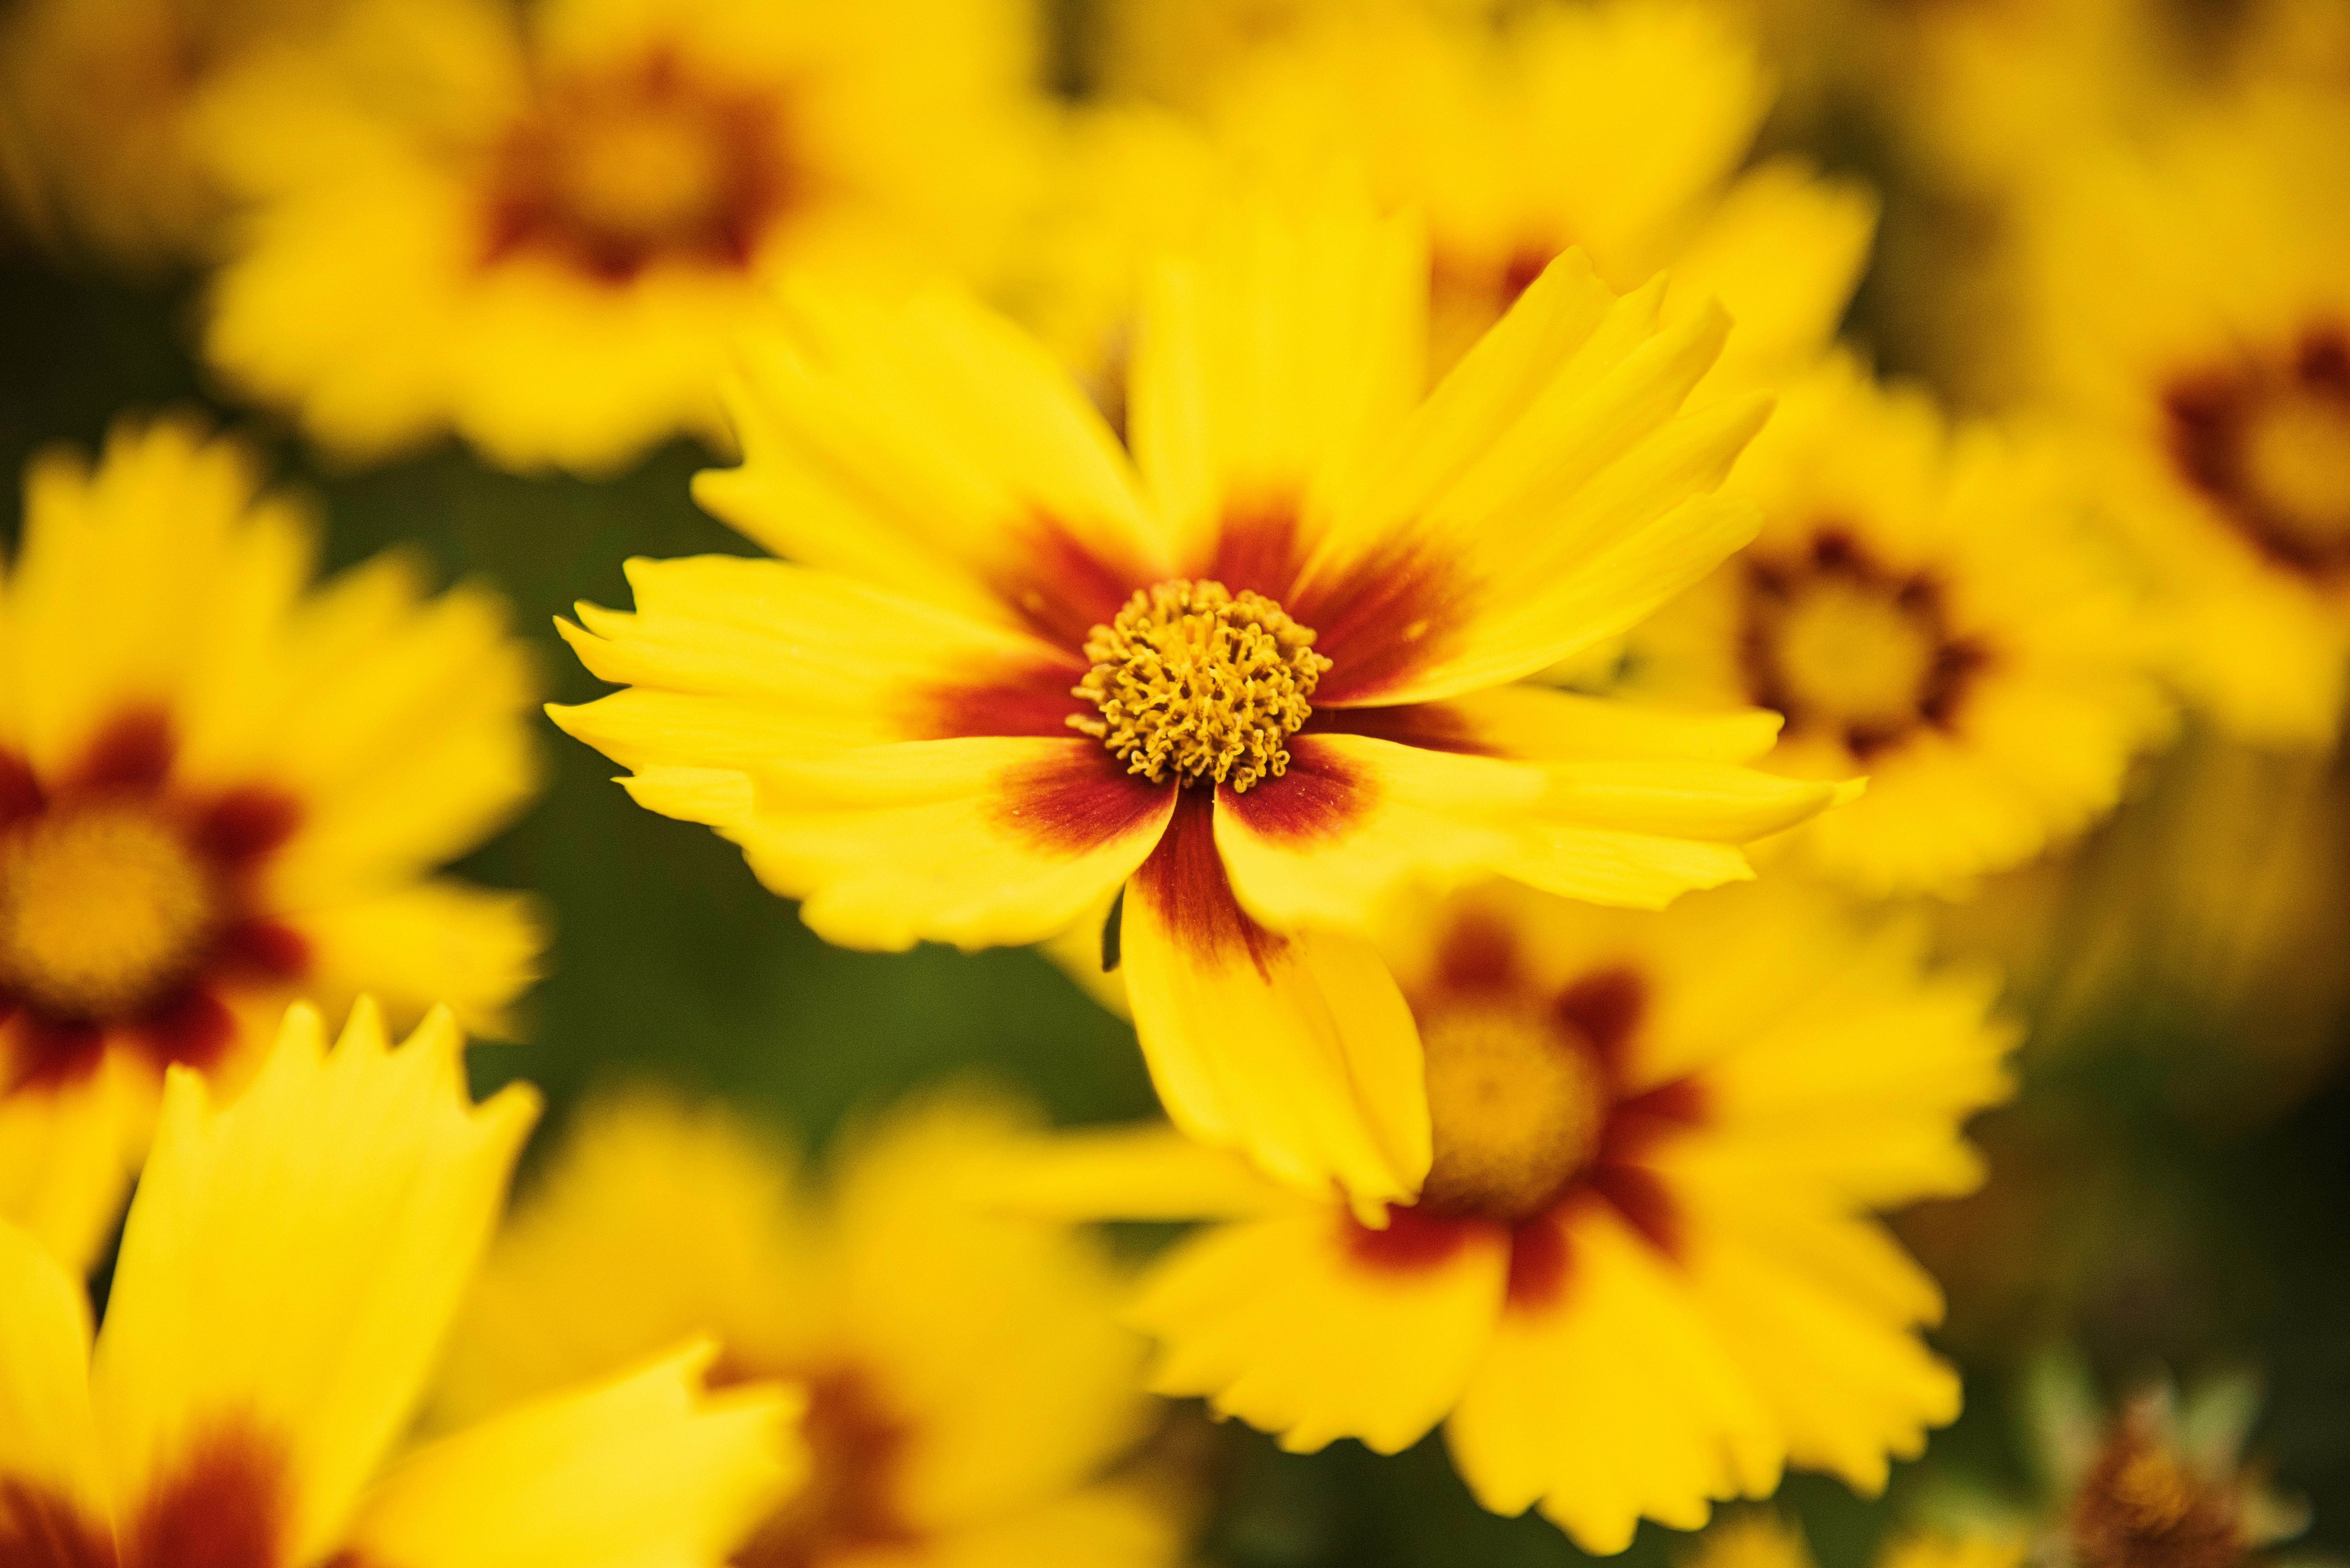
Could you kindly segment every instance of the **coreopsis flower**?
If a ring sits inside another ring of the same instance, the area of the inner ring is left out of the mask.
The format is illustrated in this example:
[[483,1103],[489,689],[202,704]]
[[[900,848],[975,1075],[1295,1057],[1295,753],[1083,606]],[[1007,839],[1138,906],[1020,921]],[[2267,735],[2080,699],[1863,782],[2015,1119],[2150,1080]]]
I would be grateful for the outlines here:
[[62,452],[36,461],[27,476],[22,547],[0,584],[0,1210],[70,1260],[85,1260],[111,1227],[147,1135],[166,1064],[197,1066],[234,1086],[295,995],[340,1004],[370,991],[408,1018],[445,995],[469,1027],[498,1028],[502,1010],[532,979],[542,938],[526,900],[432,875],[434,865],[473,846],[527,797],[535,782],[527,710],[536,682],[494,597],[469,588],[426,599],[412,563],[387,556],[306,594],[314,539],[300,507],[258,490],[252,455],[183,421],[118,426],[95,472]]
[[89,250],[133,268],[197,259],[218,238],[223,195],[205,171],[197,123],[208,87],[259,44],[312,32],[337,10],[338,0],[27,0],[0,24],[0,203],[22,228],[58,249]]
[[1551,259],[1571,246],[1582,250],[1609,286],[1627,291],[1669,269],[1681,310],[1700,310],[1717,296],[1738,326],[1718,369],[1733,379],[1773,379],[1808,364],[1833,336],[1866,257],[1875,216],[1873,200],[1855,185],[1824,180],[1800,160],[1783,156],[1741,173],[1772,97],[1768,71],[1719,5],[1690,0],[1602,0],[1601,5],[1535,4],[1497,20],[1418,5],[1331,10],[1234,69],[1206,114],[1216,139],[1249,161],[1295,159],[1297,150],[1334,146],[1362,161],[1384,202],[1425,210],[1430,232],[1432,367],[1442,370],[1475,342]]
[[2350,111],[2336,99],[2268,97],[2182,119],[2149,145],[2090,144],[2056,160],[2027,226],[2041,347],[2040,384],[2087,464],[2103,507],[2137,549],[2170,632],[2167,664],[2184,694],[2235,733],[2258,742],[2321,747],[2335,734],[2350,655]]
[[638,1568],[647,1563],[713,1565],[791,1477],[788,1396],[749,1388],[705,1397],[698,1376],[710,1352],[690,1347],[393,1457],[470,1272],[491,1236],[509,1170],[538,1105],[525,1085],[470,1104],[454,1020],[439,1011],[393,1050],[373,1009],[362,1003],[330,1052],[315,1012],[296,1007],[251,1089],[223,1110],[198,1073],[175,1067],[94,1344],[83,1283],[5,1220],[0,1233],[0,1560],[23,1568],[307,1567],[392,1563],[417,1568]]
[[1796,834],[1791,850],[1808,867],[1872,895],[1960,889],[1975,876],[2022,863],[2113,807],[2132,757],[2162,733],[2168,719],[2125,566],[2101,546],[2058,453],[1975,427],[1950,431],[1922,393],[1877,388],[1851,363],[1836,361],[1789,394],[1770,427],[1743,457],[1727,487],[1759,502],[1766,521],[1753,545],[1627,639],[1627,687],[1681,702],[1757,704],[1785,715],[1785,730],[1763,766],[1804,777],[1869,776],[1863,799]]
[[919,275],[935,267],[983,268],[1023,199],[1032,17],[1022,0],[888,0],[849,6],[739,0],[552,0],[522,16],[494,0],[380,0],[357,9],[330,44],[255,66],[218,89],[207,115],[222,178],[251,208],[211,298],[210,359],[249,395],[290,409],[315,439],[347,456],[374,457],[451,428],[504,466],[608,470],[675,431],[721,436],[716,387],[736,325],[780,270],[801,265]]
[[1006,1203],[1046,1212],[1212,1220],[1152,1263],[1131,1316],[1163,1346],[1153,1384],[1164,1394],[1197,1395],[1303,1451],[1350,1436],[1384,1453],[1409,1447],[1441,1420],[1454,1464],[1483,1506],[1508,1514],[1536,1506],[1589,1551],[1620,1551],[1643,1516],[1682,1530],[1704,1524],[1711,1500],[1769,1495],[1786,1463],[1825,1469],[1869,1492],[1959,1409],[1960,1381],[1917,1334],[1939,1316],[1940,1293],[1866,1211],[1971,1186],[1981,1172],[1958,1127],[1965,1114],[2002,1096],[2007,1030],[1987,1020],[1988,976],[1921,972],[1914,932],[1854,929],[1799,884],[1771,883],[1700,897],[1662,914],[1596,911],[1503,885],[1466,893],[1391,937],[1388,951],[1421,1030],[1436,1155],[1421,1196],[1371,1230],[1342,1204],[1279,1188],[1230,1156],[1158,1128],[1069,1135],[1000,1180]]
[[1140,1386],[1140,1346],[1112,1318],[1121,1280],[1089,1244],[1063,1227],[980,1214],[964,1200],[972,1174],[997,1160],[1024,1126],[1001,1107],[965,1096],[904,1109],[855,1133],[823,1183],[805,1179],[778,1149],[732,1116],[639,1094],[590,1107],[497,1247],[456,1333],[438,1402],[442,1419],[465,1419],[623,1366],[690,1335],[711,1334],[721,1345],[718,1376],[787,1380],[806,1388],[811,1482],[752,1532],[732,1559],[743,1568],[810,1568],[884,1562],[908,1568],[984,1563],[1144,1568],[1177,1561],[1182,1534],[1172,1493],[1103,1474],[1140,1434],[1150,1409]]
[[[1545,3],[1514,8],[1498,20],[1473,8],[1408,4],[1305,7],[1280,26],[1263,26],[1195,91],[1195,148],[1186,159],[1171,129],[1117,109],[1078,121],[1081,175],[1110,163],[1124,180],[1089,179],[1091,224],[1050,234],[1060,284],[1052,325],[1076,363],[1089,366],[1118,345],[1139,256],[1187,211],[1201,213],[1201,170],[1310,170],[1334,152],[1360,165],[1384,206],[1423,213],[1430,229],[1430,369],[1447,370],[1557,254],[1577,247],[1608,286],[1626,292],[1669,270],[1675,283],[1669,311],[1697,313],[1717,297],[1738,325],[1716,373],[1740,384],[1766,383],[1809,365],[1834,333],[1868,250],[1875,204],[1857,186],[1822,179],[1798,158],[1780,157],[1741,173],[1771,98],[1768,72],[1719,5],[1681,0],[1607,0],[1597,5]],[[1104,262],[1121,238],[1134,254],[1124,271]]]
[[1743,397],[1679,410],[1723,337],[1719,314],[1659,324],[1660,286],[1619,300],[1574,255],[1550,267],[1501,327],[1422,403],[1426,257],[1411,227],[1333,196],[1302,209],[1247,208],[1200,258],[1170,262],[1147,318],[1131,383],[1133,458],[1045,355],[955,295],[926,294],[898,310],[808,290],[795,331],[752,337],[735,408],[748,459],[697,487],[708,506],[795,564],[733,557],[630,563],[635,613],[586,607],[565,633],[593,673],[630,688],[555,719],[622,763],[641,805],[720,829],[827,940],[864,949],[1035,943],[1123,904],[1104,936],[1124,964],[1144,1052],[1177,1122],[1319,1192],[1333,1176],[1371,1205],[1414,1193],[1428,1163],[1427,1113],[1409,1012],[1354,925],[1405,878],[1494,869],[1562,894],[1639,906],[1748,874],[1737,844],[1812,815],[1838,792],[1735,766],[1769,742],[1767,715],[1667,716],[1509,682],[1617,631],[1743,541],[1751,516],[1708,493],[1762,412]]

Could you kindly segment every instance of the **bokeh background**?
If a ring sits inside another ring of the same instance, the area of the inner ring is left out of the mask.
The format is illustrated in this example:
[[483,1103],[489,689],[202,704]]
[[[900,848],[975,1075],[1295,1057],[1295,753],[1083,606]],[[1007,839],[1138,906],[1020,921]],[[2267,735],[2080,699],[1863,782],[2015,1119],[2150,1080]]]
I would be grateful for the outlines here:
[[[2166,1367],[2188,1381],[2235,1368],[2258,1372],[2267,1395],[2253,1449],[2315,1511],[2293,1559],[2350,1555],[2350,781],[2339,761],[2251,752],[2195,729],[2133,780],[2125,809],[2088,840],[1939,916],[1950,946],[2002,953],[2011,967],[2009,1011],[2030,1025],[2018,1099],[1977,1123],[1994,1173],[1983,1193],[1901,1216],[1902,1233],[1949,1287],[1952,1313],[1938,1341],[1967,1372],[1967,1413],[1877,1501],[1799,1475],[1783,1491],[1825,1568],[1857,1568],[1918,1499],[1968,1487],[2024,1490],[2021,1376],[2051,1346],[2077,1349],[2116,1389]],[[524,1075],[550,1096],[540,1147],[596,1087],[647,1076],[724,1098],[819,1147],[845,1119],[915,1085],[973,1075],[1018,1088],[1059,1123],[1138,1117],[1154,1107],[1131,1033],[1033,952],[862,954],[826,948],[712,834],[635,808],[601,756],[544,728],[544,798],[458,869],[480,884],[536,892],[556,931],[547,975],[522,1008],[526,1037],[475,1051],[483,1086]],[[200,291],[190,273],[130,275],[10,237],[0,247],[0,471],[59,441],[91,449],[122,411],[193,407],[265,445],[280,473],[320,504],[330,569],[393,545],[420,553],[440,580],[480,579],[508,596],[554,701],[598,693],[550,627],[577,599],[624,605],[623,559],[752,549],[691,503],[687,480],[712,456],[674,441],[608,482],[492,471],[454,442],[363,472],[328,469],[282,424],[224,399],[192,355]],[[1242,1568],[1575,1563],[1581,1554],[1550,1524],[1484,1515],[1452,1475],[1435,1439],[1392,1461],[1347,1442],[1300,1458],[1241,1428],[1211,1428],[1194,1411],[1169,1437],[1211,1483],[1203,1558]],[[1887,370],[1925,375],[1960,406],[1982,399],[1947,352],[1987,219],[1970,196],[1904,150],[1880,96],[1820,62],[1782,70],[1787,91],[1756,155],[1792,146],[1880,192],[1885,221],[1846,334]],[[1055,92],[1086,94],[1103,19],[1084,0],[1064,0],[1049,19],[1048,69]],[[2145,5],[2144,26],[2189,40],[2232,23],[2227,5]],[[1626,1568],[1677,1562],[1687,1541],[1645,1525]],[[1765,7],[1762,26],[1794,30],[1794,7]],[[13,545],[19,510],[11,487],[0,532]],[[1932,9],[1883,0],[1860,11]]]

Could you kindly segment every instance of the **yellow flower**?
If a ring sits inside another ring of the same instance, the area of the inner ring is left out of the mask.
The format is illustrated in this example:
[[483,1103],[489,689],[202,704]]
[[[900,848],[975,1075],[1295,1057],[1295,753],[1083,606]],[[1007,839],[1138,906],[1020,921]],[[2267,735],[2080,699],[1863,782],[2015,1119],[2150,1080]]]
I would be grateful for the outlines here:
[[306,596],[315,539],[297,506],[260,494],[250,454],[180,421],[119,427],[94,473],[66,453],[38,460],[28,472],[22,549],[0,584],[0,1210],[77,1262],[109,1231],[151,1123],[163,1066],[177,1062],[237,1079],[296,994],[340,1004],[372,991],[409,1018],[445,995],[470,1027],[497,1028],[501,1010],[531,981],[542,939],[526,900],[431,876],[432,866],[472,846],[525,799],[535,781],[526,710],[536,684],[495,598],[472,588],[425,600],[413,563],[387,556]]
[[196,258],[217,238],[222,213],[221,193],[204,171],[196,125],[207,87],[255,47],[317,27],[339,0],[27,0],[0,27],[0,201],[25,228],[54,247],[92,247],[112,261],[138,267]]
[[858,1133],[821,1193],[808,1189],[781,1154],[731,1116],[639,1095],[592,1108],[497,1247],[455,1335],[439,1403],[443,1418],[464,1419],[629,1364],[691,1334],[716,1337],[723,1377],[790,1379],[808,1388],[812,1484],[767,1519],[733,1559],[744,1568],[816,1568],[816,1564],[1047,1563],[1063,1568],[1146,1568],[1177,1560],[1181,1534],[1169,1501],[1133,1482],[1096,1480],[1140,1432],[1149,1407],[1139,1387],[1139,1347],[1111,1318],[1120,1282],[1094,1251],[1060,1227],[977,1215],[962,1198],[974,1172],[1001,1158],[1024,1125],[993,1106],[963,1096],[902,1111]]
[[[1792,156],[1739,173],[1771,99],[1766,76],[1751,45],[1721,21],[1719,7],[1690,0],[1607,0],[1598,5],[1541,4],[1514,9],[1503,22],[1422,5],[1309,7],[1230,59],[1200,93],[1198,150],[1182,159],[1166,128],[1142,135],[1130,110],[1081,120],[1081,162],[1123,163],[1129,186],[1147,180],[1150,201],[1096,180],[1093,227],[1146,253],[1178,211],[1199,210],[1200,163],[1229,171],[1310,170],[1334,152],[1363,167],[1382,205],[1427,216],[1432,371],[1449,369],[1555,255],[1578,247],[1610,287],[1627,292],[1669,268],[1676,283],[1669,311],[1695,315],[1718,298],[1738,326],[1716,374],[1746,385],[1804,367],[1831,337],[1865,260],[1875,203],[1856,186],[1823,180]],[[1131,278],[1095,262],[1085,245],[1055,257],[1064,293],[1092,302],[1091,311],[1063,299],[1052,323],[1081,366],[1116,345],[1115,323],[1130,302]]]
[[2151,151],[2095,144],[2063,160],[2033,208],[2029,235],[2042,345],[2041,384],[2088,464],[2096,495],[2144,558],[2173,638],[2168,661],[2185,695],[2243,738],[2269,743],[2323,746],[2336,733],[2350,648],[2350,111],[2340,101],[2273,97],[2181,119]]
[[223,177],[253,204],[234,256],[218,276],[206,344],[211,359],[253,396],[293,409],[315,438],[345,455],[373,457],[452,427],[494,461],[514,467],[610,468],[672,432],[720,433],[716,388],[732,331],[777,270],[796,265],[899,272],[986,264],[1021,195],[1030,18],[1020,0],[890,0],[858,5],[773,5],[762,0],[560,0],[531,9],[526,27],[494,0],[378,0],[358,9],[333,46],[255,66],[220,89],[209,119]]
[[1589,1551],[1622,1550],[1642,1516],[1684,1530],[1704,1523],[1711,1499],[1768,1495],[1787,1462],[1829,1470],[1869,1492],[1959,1409],[1959,1379],[1916,1335],[1941,1309],[1939,1290],[1864,1210],[1968,1189],[1981,1175],[1958,1121],[2003,1094],[2007,1031],[1987,1022],[1988,977],[1921,975],[1913,932],[1850,929],[1813,896],[1768,883],[1693,899],[1663,915],[1594,911],[1503,885],[1458,897],[1389,947],[1425,1041],[1436,1158],[1422,1198],[1372,1231],[1341,1205],[1276,1188],[1229,1155],[1152,1128],[1070,1136],[1003,1179],[1002,1196],[1019,1208],[1071,1214],[1216,1219],[1153,1263],[1132,1316],[1163,1345],[1154,1385],[1163,1393],[1199,1395],[1303,1452],[1350,1436],[1384,1453],[1409,1447],[1441,1419],[1456,1467],[1483,1506],[1508,1514],[1536,1505]]
[[453,1019],[438,1011],[397,1051],[364,1003],[330,1053],[314,1012],[295,1008],[254,1085],[230,1108],[215,1109],[200,1075],[172,1071],[160,1129],[130,1214],[95,1349],[84,1288],[23,1232],[0,1220],[0,1560],[31,1568],[158,1568],[195,1563],[234,1568],[380,1563],[411,1568],[633,1568],[647,1563],[712,1565],[787,1480],[786,1397],[751,1389],[704,1399],[698,1376],[709,1351],[688,1349],[589,1388],[566,1391],[387,1462],[493,1226],[513,1160],[536,1114],[536,1096],[520,1085],[470,1106]]
[[795,331],[754,337],[736,407],[746,465],[702,476],[703,503],[795,564],[727,557],[630,563],[634,614],[588,607],[566,634],[593,673],[631,688],[555,718],[634,772],[628,787],[649,808],[718,827],[827,940],[856,947],[1028,944],[1095,921],[1124,887],[1115,937],[1158,1087],[1178,1123],[1318,1192],[1335,1177],[1370,1205],[1415,1192],[1428,1159],[1426,1112],[1409,1015],[1356,927],[1384,891],[1412,876],[1496,869],[1560,893],[1642,906],[1748,874],[1737,844],[1812,815],[1837,793],[1734,766],[1769,743],[1767,715],[1664,716],[1509,682],[1624,627],[1744,540],[1751,515],[1708,494],[1762,412],[1752,398],[1676,412],[1723,337],[1719,314],[1659,326],[1660,286],[1618,300],[1576,255],[1557,263],[1436,394],[1421,402],[1425,258],[1412,228],[1333,196],[1302,211],[1251,207],[1201,259],[1170,263],[1155,295],[1131,381],[1133,461],[1046,356],[958,296],[929,293],[893,311],[804,290]]
[[1951,432],[1921,393],[1876,389],[1854,365],[1835,362],[1795,389],[1734,472],[1726,488],[1759,502],[1766,522],[1747,551],[1631,636],[1625,680],[1630,689],[1684,701],[1758,704],[1784,713],[1787,728],[1764,766],[1799,777],[1869,776],[1866,795],[1794,835],[1792,849],[1807,867],[1872,895],[1961,889],[1973,876],[2019,864],[2114,806],[2131,757],[2162,732],[2166,718],[2122,564],[2100,549],[2056,454],[1973,427]]

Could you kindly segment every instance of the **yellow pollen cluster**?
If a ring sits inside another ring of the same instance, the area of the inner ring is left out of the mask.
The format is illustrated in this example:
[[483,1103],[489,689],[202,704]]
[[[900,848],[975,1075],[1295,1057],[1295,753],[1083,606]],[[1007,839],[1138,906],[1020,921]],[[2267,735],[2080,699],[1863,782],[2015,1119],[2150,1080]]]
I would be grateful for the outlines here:
[[1171,773],[1185,784],[1206,777],[1243,793],[1264,776],[1281,777],[1290,760],[1284,742],[1311,715],[1309,699],[1329,659],[1311,650],[1315,632],[1295,624],[1276,602],[1247,590],[1234,597],[1221,582],[1174,580],[1137,592],[1111,623],[1095,628],[1084,648],[1092,668],[1072,693],[1096,703],[1099,716],[1071,715],[1069,726],[1099,739],[1134,773],[1161,784]]
[[1606,1085],[1597,1062],[1570,1030],[1542,1011],[1516,1002],[1461,1003],[1435,1010],[1420,1020],[1434,1154],[1420,1201],[1432,1209],[1515,1222],[1542,1211],[1596,1153],[1608,1111]]
[[171,825],[138,805],[102,804],[42,814],[0,840],[0,985],[50,1015],[97,1020],[119,1016],[149,1001],[192,963],[218,920],[217,900],[206,869]]

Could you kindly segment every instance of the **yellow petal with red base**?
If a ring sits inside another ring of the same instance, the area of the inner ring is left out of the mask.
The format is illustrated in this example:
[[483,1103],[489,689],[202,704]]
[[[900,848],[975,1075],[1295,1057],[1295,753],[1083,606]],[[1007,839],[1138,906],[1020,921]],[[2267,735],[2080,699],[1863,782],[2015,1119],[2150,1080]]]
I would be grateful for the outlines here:
[[926,939],[970,948],[1031,943],[1061,932],[1102,893],[1139,866],[1165,829],[1177,791],[1131,779],[1098,743],[1086,739],[968,737],[870,747],[771,763],[756,774],[751,818],[730,832],[743,843],[753,868],[773,890],[803,899],[802,917],[819,935],[846,947],[897,950]]
[[354,1501],[413,1410],[435,1350],[494,1221],[513,1160],[537,1112],[536,1095],[517,1085],[474,1107],[464,1088],[460,1036],[447,1012],[435,1012],[400,1050],[390,1050],[373,1006],[362,1002],[330,1053],[315,1012],[295,1009],[260,1075],[233,1106],[215,1109],[200,1075],[175,1067],[168,1079],[161,1121],[126,1231],[90,1378],[130,1561],[169,1561],[181,1548],[193,1501],[233,1496],[252,1543],[291,1562],[328,1555]]
[[1750,876],[1737,845],[1805,819],[1835,799],[1835,786],[1785,779],[1728,763],[1675,759],[1577,759],[1527,763],[1397,743],[1370,735],[1326,733],[1297,736],[1287,773],[1240,794],[1220,790],[1215,823],[1217,840],[1243,905],[1269,924],[1360,925],[1385,895],[1410,877],[1453,878],[1470,871],[1490,872],[1595,902],[1655,909],[1690,890]]
[[1499,1512],[1516,1513],[1535,1503],[1588,1552],[1621,1552],[1643,1515],[1681,1530],[1704,1524],[1710,1499],[1765,1495],[1776,1485],[1785,1450],[1771,1411],[1672,1264],[1603,1205],[1581,1210],[1568,1224],[1565,1277],[1553,1300],[1512,1303],[1447,1428],[1448,1442],[1459,1469],[1482,1504]]
[[549,710],[562,728],[629,767],[661,764],[746,768],[806,751],[989,732],[972,710],[1009,683],[1062,699],[1085,672],[1074,651],[1055,650],[1026,636],[842,576],[775,561],[711,556],[668,561],[631,560],[627,567],[637,607],[631,613],[579,606],[580,625],[557,622],[567,640],[596,676],[629,688],[587,704]]
[[1235,899],[1213,839],[1208,803],[1185,795],[1161,845],[1128,885],[1120,919],[1122,956],[1138,1034],[1162,1103],[1179,1128],[1211,1144],[1239,1149],[1273,1176],[1308,1193],[1327,1194],[1334,1180],[1367,1212],[1415,1194],[1429,1165],[1430,1133],[1418,1034],[1408,1007],[1376,953],[1361,940],[1327,931],[1272,932],[1249,917]]
[[346,1549],[358,1564],[443,1568],[636,1568],[648,1563],[713,1563],[723,1561],[768,1510],[805,1480],[807,1459],[792,1428],[802,1402],[796,1393],[770,1385],[705,1396],[700,1381],[714,1352],[705,1346],[678,1354],[631,1376],[523,1406],[414,1451],[368,1488],[346,1538]]
[[1392,1454],[1414,1443],[1445,1416],[1469,1383],[1500,1316],[1509,1264],[1508,1233],[1499,1227],[1398,1218],[1387,1231],[1367,1231],[1334,1209],[1219,1227],[1188,1239],[1159,1264],[1130,1315],[1163,1345],[1153,1385],[1168,1395],[1205,1395],[1215,1408],[1274,1434],[1290,1451],[1309,1452],[1342,1437],[1358,1438],[1376,1451]]

